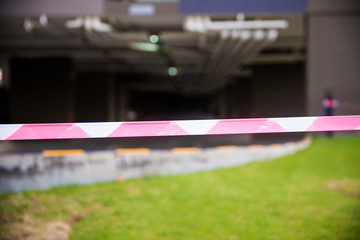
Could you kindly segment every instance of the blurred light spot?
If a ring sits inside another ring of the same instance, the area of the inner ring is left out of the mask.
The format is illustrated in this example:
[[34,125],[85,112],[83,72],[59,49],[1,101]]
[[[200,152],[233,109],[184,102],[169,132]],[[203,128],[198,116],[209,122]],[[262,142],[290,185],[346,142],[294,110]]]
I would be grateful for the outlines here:
[[175,67],[169,67],[168,72],[169,75],[172,76],[176,76],[178,71],[177,70]]
[[81,28],[84,24],[84,19],[80,17],[77,18],[73,20],[68,20],[65,22],[65,26],[68,28]]
[[31,20],[27,18],[26,18],[24,22],[24,28],[26,32],[31,32],[33,30],[34,26]]
[[152,43],[158,43],[159,41],[159,36],[157,35],[152,35],[149,37],[149,41]]
[[131,48],[135,50],[145,51],[150,52],[155,52],[159,50],[159,45],[157,44],[141,42],[132,42],[134,43],[130,43],[130,48]]
[[39,18],[39,21],[42,26],[43,26],[47,25],[48,21],[47,15],[43,14],[41,14]]
[[236,20],[239,21],[244,21],[245,19],[245,15],[242,13],[238,13],[236,16]]

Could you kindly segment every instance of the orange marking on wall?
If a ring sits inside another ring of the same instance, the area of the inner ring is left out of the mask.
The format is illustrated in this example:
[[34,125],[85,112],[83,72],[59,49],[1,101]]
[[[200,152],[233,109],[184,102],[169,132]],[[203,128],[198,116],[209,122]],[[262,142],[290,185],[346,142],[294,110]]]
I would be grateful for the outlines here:
[[264,146],[262,145],[252,144],[254,145],[249,145],[250,148],[261,148]]
[[120,155],[123,154],[148,154],[150,151],[150,149],[146,148],[118,148],[117,150],[116,148],[116,153]]
[[282,145],[278,144],[271,144],[271,147],[280,147]]
[[72,156],[80,156],[85,154],[85,151],[81,149],[68,149],[66,150],[46,150],[42,151],[42,155],[45,157],[55,157]]
[[225,146],[218,146],[217,145],[216,150],[236,150],[238,147],[234,145],[227,145]]

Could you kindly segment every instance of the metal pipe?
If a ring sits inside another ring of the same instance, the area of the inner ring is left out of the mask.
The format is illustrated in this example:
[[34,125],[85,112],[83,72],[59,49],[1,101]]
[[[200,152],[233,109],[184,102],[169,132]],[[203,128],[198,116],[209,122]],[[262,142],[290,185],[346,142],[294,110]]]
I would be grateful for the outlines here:
[[252,33],[252,37],[247,45],[238,52],[236,58],[232,61],[228,67],[227,65],[227,71],[224,73],[216,73],[211,80],[216,81],[216,85],[220,85],[223,84],[226,74],[227,74],[231,71],[233,67],[238,65],[241,60],[242,58],[243,60],[244,55],[251,51],[263,41],[265,37],[265,32],[262,30],[257,30]]
[[229,56],[231,55],[234,50],[234,47],[237,43],[240,36],[240,32],[236,30],[232,30],[231,33],[228,43],[223,48],[219,57],[218,64],[211,68],[210,71],[207,73],[211,76],[219,71],[228,57]]
[[265,29],[263,30],[272,29],[284,29],[288,27],[288,22],[284,20],[271,20],[265,21],[261,20],[257,20],[255,21],[227,21],[219,22],[221,21],[216,22],[216,21],[208,23],[205,26],[205,30],[208,31],[217,31],[227,29],[227,30],[231,30],[238,29],[238,30],[245,29]]
[[[210,59],[210,62],[205,71],[207,82],[217,81],[221,84],[223,84],[225,77],[241,63],[246,62],[268,44],[276,39],[278,34],[278,29],[284,29],[288,27],[288,22],[284,20],[268,20],[244,21],[243,18],[236,21],[211,21],[210,16],[195,15],[197,16],[188,16],[184,21],[183,26],[186,31],[193,32],[203,33],[207,34],[213,32],[221,32],[219,41],[215,48],[215,50]],[[241,37],[236,31],[240,30],[245,30],[245,34]],[[232,30],[231,41],[227,33]],[[250,34],[249,30],[255,30]]]
[[219,76],[226,75],[228,72],[228,66],[234,61],[235,61],[239,54],[241,53],[242,49],[248,45],[250,41],[252,35],[251,31],[245,30],[246,31],[238,32],[238,35],[237,42],[235,45],[233,49],[229,55],[222,63],[219,70],[219,71],[215,74]]
[[[239,57],[237,61],[233,61],[231,65],[228,67],[227,74],[228,74],[235,70],[235,68],[244,63],[248,61],[254,56],[262,49],[269,44],[277,39],[278,35],[278,30],[274,29],[272,29],[265,32],[261,30],[255,31],[254,35],[254,39],[256,40],[252,45],[252,46],[247,47],[242,53],[242,57]],[[225,79],[226,79],[224,74],[224,77],[220,78],[219,76],[217,84],[219,85],[224,84]]]
[[245,21],[241,20],[235,21],[211,21],[210,16],[202,16],[198,15],[196,16],[189,16],[184,20],[183,27],[186,31],[193,32],[206,32],[228,30],[241,30],[246,29],[250,30],[261,29],[267,30],[268,29],[284,29],[288,27],[288,22],[284,20],[265,20]]
[[265,47],[272,42],[276,40],[278,35],[278,31],[274,29],[270,29],[272,30],[269,30],[265,33],[264,31],[263,40],[258,45],[253,48],[248,50],[249,51],[244,51],[243,56],[244,57],[230,66],[230,71],[234,70],[239,64],[244,63],[249,60],[249,59],[255,55]]
[[230,36],[230,32],[225,30],[220,32],[220,39],[216,46],[214,51],[210,59],[209,65],[206,67],[205,72],[208,73],[216,64],[219,59],[219,57],[221,54],[221,52],[224,47]]
[[79,17],[73,20],[69,20],[65,22],[65,27],[68,28],[79,28],[83,27],[87,30],[90,31],[94,30],[100,32],[111,32],[112,30],[112,26],[109,24],[102,22],[100,18],[96,16],[87,16],[83,17]]
[[252,52],[245,58],[244,63],[250,59],[265,47],[273,42],[277,39],[279,33],[277,29],[269,29],[266,34],[265,41],[256,49]]

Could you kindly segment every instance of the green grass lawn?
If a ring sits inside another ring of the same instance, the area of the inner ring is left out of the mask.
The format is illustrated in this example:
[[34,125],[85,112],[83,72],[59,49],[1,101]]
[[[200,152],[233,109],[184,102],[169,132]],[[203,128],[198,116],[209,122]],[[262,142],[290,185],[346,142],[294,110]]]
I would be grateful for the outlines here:
[[[323,138],[315,138],[309,148],[295,154],[270,161],[253,163],[233,168],[183,175],[130,180],[97,184],[89,186],[74,186],[55,188],[44,191],[30,191],[19,193],[0,194],[0,239],[47,239],[45,231],[49,231],[49,223],[62,223],[71,227],[70,239],[182,239],[307,239],[360,239],[360,137],[336,137],[331,139]],[[57,239],[66,239],[67,235],[59,235]]]

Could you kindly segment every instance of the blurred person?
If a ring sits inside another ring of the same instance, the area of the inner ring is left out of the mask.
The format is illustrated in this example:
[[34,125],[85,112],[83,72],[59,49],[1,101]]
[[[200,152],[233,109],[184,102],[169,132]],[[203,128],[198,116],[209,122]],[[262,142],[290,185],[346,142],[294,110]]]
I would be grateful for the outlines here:
[[324,108],[325,117],[326,116],[333,116],[334,114],[334,109],[338,106],[338,102],[337,100],[333,98],[332,94],[329,91],[327,94],[326,92],[325,98],[323,100],[322,104]]
[[[333,98],[332,94],[329,92],[327,92],[324,99],[323,100],[322,104],[324,108],[325,117],[326,116],[333,116],[334,114],[334,109],[338,106],[338,102],[337,100]],[[329,137],[331,137],[333,134],[333,132],[329,131],[325,134]]]

